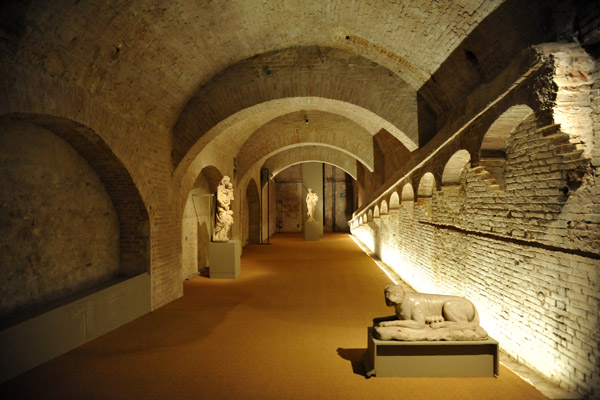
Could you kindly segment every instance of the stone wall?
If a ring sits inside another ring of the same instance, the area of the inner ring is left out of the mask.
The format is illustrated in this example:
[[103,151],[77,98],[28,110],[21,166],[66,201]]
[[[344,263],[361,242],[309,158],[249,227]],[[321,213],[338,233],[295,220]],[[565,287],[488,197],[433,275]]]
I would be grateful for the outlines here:
[[[600,187],[596,183],[598,172],[598,94],[597,83],[598,65],[574,46],[563,45],[560,52],[555,47],[547,53],[552,79],[548,81],[545,67],[502,96],[501,107],[491,106],[459,131],[429,158],[412,168],[392,189],[401,200],[399,206],[392,207],[394,196],[383,196],[355,214],[352,224],[352,232],[419,291],[461,295],[471,299],[478,307],[483,325],[509,355],[530,366],[561,386],[595,398],[600,392],[599,314],[600,216]],[[496,140],[503,140],[503,147],[495,155],[501,162],[494,174],[487,170],[483,154],[475,144],[485,142],[488,132],[494,132]],[[552,90],[567,90],[578,102],[553,101]],[[572,124],[555,124],[558,107],[567,108]],[[585,83],[553,85],[561,76],[584,77]],[[507,134],[503,139],[495,129],[494,121],[504,121]],[[425,175],[435,177],[434,190],[427,190]],[[403,194],[409,185],[415,188],[415,201]],[[545,104],[550,104],[553,117],[549,121]],[[532,94],[545,100],[531,103]],[[533,108],[523,114],[523,102]],[[376,216],[389,203],[389,212]],[[571,134],[573,125],[578,131]]]

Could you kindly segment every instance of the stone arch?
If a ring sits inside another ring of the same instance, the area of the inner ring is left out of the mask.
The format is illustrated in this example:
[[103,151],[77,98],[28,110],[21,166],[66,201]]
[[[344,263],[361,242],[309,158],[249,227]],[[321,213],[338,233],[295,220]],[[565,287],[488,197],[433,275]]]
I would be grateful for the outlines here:
[[374,212],[373,214],[374,218],[379,218],[380,216],[380,211],[378,206],[376,204],[374,207]]
[[381,201],[381,205],[380,210],[381,215],[387,215],[388,213],[388,205],[386,200],[385,199]]
[[[4,161],[0,170],[0,204],[4,204],[0,217],[0,236],[15,247],[0,253],[0,265],[4,266],[3,274],[8,280],[0,280],[0,290],[7,295],[0,309],[0,320],[109,282],[118,276],[130,277],[150,271],[149,217],[140,195],[128,171],[107,145],[92,129],[66,118],[37,114],[9,114],[0,118],[0,157]],[[32,289],[23,291],[24,286]]]
[[260,197],[257,185],[254,179],[250,179],[247,185],[244,205],[244,209],[242,213],[243,227],[242,235],[244,243],[251,243],[255,244],[260,243]]
[[442,178],[442,186],[445,187],[457,185],[460,183],[460,178],[464,168],[467,166],[471,159],[470,153],[466,150],[463,149],[458,151],[449,159],[444,168]]
[[503,189],[505,181],[504,176],[507,157],[506,154],[506,146],[511,133],[526,119],[533,114],[533,110],[527,105],[516,105],[511,107],[507,110],[494,121],[485,134],[482,141],[480,149],[480,160],[479,165],[484,168],[490,175],[492,179],[487,182],[493,185],[498,185],[498,189]]
[[420,198],[427,198],[432,196],[435,189],[436,189],[435,184],[435,177],[431,172],[427,172],[421,177],[418,188],[417,197]]
[[389,206],[389,210],[393,210],[401,208],[400,207],[400,197],[396,191],[395,191],[391,194],[390,199]]

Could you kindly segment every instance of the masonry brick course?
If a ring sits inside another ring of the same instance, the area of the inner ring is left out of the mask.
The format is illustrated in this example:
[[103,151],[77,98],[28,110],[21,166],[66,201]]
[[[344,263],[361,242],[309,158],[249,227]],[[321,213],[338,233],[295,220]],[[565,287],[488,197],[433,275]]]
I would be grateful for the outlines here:
[[[190,192],[212,193],[215,176],[229,175],[235,180],[234,238],[248,239],[250,211],[245,188],[253,181],[263,197],[263,238],[276,231],[276,184],[260,188],[262,167],[278,172],[296,162],[317,161],[334,164],[358,179],[352,184],[352,206],[358,211],[351,228],[418,288],[465,293],[482,304],[493,331],[508,351],[564,385],[597,395],[598,358],[597,347],[600,188],[596,183],[600,161],[600,68],[594,58],[596,10],[583,1],[561,5],[543,0],[397,2],[393,1],[251,2],[242,0],[201,2],[178,0],[166,3],[118,0],[110,2],[4,2],[0,7],[0,117],[34,120],[72,144],[101,179],[120,219],[120,273],[150,272],[153,310],[181,296],[187,209]],[[261,128],[280,117],[303,112],[335,115],[320,128],[327,136],[310,144],[317,132],[296,135],[293,126],[270,144]],[[532,109],[531,119],[503,123],[519,128],[502,143],[503,163],[480,151],[488,128],[513,106]],[[469,153],[471,161],[451,185],[441,186],[447,160],[462,149]],[[550,351],[547,359],[536,361],[532,348],[541,341]],[[414,201],[401,194],[409,184],[414,189]],[[538,44],[567,38],[574,43]],[[255,148],[256,132],[264,134]],[[271,205],[264,201],[269,189]]]
[[[479,307],[484,326],[510,355],[538,370],[558,384],[591,396],[600,392],[600,356],[598,349],[600,322],[597,312],[600,298],[597,282],[600,257],[597,195],[596,168],[590,161],[595,155],[586,153],[578,145],[582,137],[598,137],[598,132],[588,123],[586,135],[575,133],[573,138],[560,124],[547,124],[542,110],[532,114],[511,131],[505,146],[504,189],[496,186],[484,167],[467,164],[455,185],[449,187],[438,183],[431,198],[418,198],[412,214],[401,207],[388,216],[351,230],[417,290],[454,294],[468,297]],[[421,169],[447,162],[449,150],[438,152],[439,159],[431,159]],[[417,180],[409,176],[395,185],[398,191],[408,182]],[[454,143],[448,142],[449,149],[464,143],[457,136]],[[597,104],[595,99],[588,98],[587,104]],[[562,69],[556,68],[557,74],[566,74]],[[439,175],[441,167],[432,169]],[[469,149],[476,155],[478,149]]]

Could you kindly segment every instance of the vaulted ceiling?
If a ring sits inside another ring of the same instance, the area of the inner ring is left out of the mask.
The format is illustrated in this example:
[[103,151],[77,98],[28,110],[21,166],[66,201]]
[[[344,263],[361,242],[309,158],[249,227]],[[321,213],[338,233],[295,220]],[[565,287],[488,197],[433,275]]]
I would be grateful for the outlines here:
[[460,105],[468,91],[492,78],[510,55],[544,36],[544,28],[551,20],[541,0],[526,2],[494,0],[379,1],[349,0],[307,1],[285,0],[178,0],[26,1],[5,1],[0,12],[0,67],[6,70],[32,69],[68,85],[78,86],[109,110],[130,120],[143,121],[157,130],[147,135],[163,135],[170,146],[171,169],[185,169],[209,143],[238,159],[243,170],[268,165],[283,167],[282,151],[292,163],[313,160],[338,163],[340,167],[355,171],[348,161],[349,156],[369,171],[373,171],[373,136],[383,129],[397,141],[392,145],[412,152],[424,144]]

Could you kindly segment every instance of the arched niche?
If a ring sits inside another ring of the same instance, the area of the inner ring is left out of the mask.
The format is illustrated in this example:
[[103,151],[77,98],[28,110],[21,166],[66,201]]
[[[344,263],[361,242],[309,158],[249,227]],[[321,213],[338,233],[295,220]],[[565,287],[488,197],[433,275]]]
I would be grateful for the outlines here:
[[389,209],[392,210],[396,210],[400,208],[400,197],[397,192],[393,192],[390,197]]
[[506,152],[507,143],[514,130],[524,121],[533,114],[533,110],[526,105],[516,105],[511,107],[495,120],[486,133],[483,138],[480,150],[480,166],[484,168],[489,173],[492,180],[488,182],[494,185],[498,185],[498,189],[504,189],[505,181],[505,169],[507,157]]
[[181,277],[184,279],[197,274],[199,270],[209,265],[209,243],[211,239],[214,217],[213,213],[215,201],[214,197],[219,183],[224,175],[215,167],[210,165],[204,167],[198,175],[188,196],[184,209],[182,220],[182,267]]
[[367,221],[370,222],[373,220],[373,210],[371,209],[369,209],[367,215]]
[[386,200],[382,200],[381,202],[380,213],[382,215],[386,215],[389,213],[388,209],[388,205]]
[[260,198],[258,188],[254,179],[250,179],[246,187],[245,200],[243,204],[242,217],[242,224],[243,230],[242,232],[243,242],[256,244],[260,242]]
[[402,202],[409,201],[414,201],[414,191],[412,186],[409,182],[403,186],[402,192],[402,196],[401,198]]
[[380,216],[380,211],[378,206],[376,204],[374,208],[374,212],[373,214],[374,218],[379,218]]
[[421,177],[417,191],[417,203],[424,211],[426,216],[431,217],[431,198],[436,187],[435,178],[431,172],[427,172]]
[[445,166],[442,178],[442,190],[444,197],[445,203],[452,211],[460,211],[461,203],[464,199],[464,194],[460,184],[465,169],[470,165],[470,153],[466,150],[463,149],[456,152],[449,160]]
[[1,118],[0,145],[0,237],[11,245],[0,252],[0,263],[3,267],[0,288],[5,300],[0,308],[0,319],[24,312],[52,301],[87,290],[110,281],[119,276],[133,276],[150,271],[149,220],[145,205],[128,171],[100,136],[82,124],[63,118],[37,114],[13,114]]
[[426,172],[421,178],[419,183],[418,190],[417,194],[418,198],[427,198],[432,196],[435,189],[435,176],[430,172]]
[[456,152],[449,160],[446,164],[443,171],[442,180],[442,185],[444,188],[450,186],[459,185],[461,176],[463,170],[469,163],[471,158],[470,153],[466,150],[463,149]]
[[401,204],[403,208],[411,217],[413,213],[414,201],[414,192],[412,184],[408,183],[403,186],[401,194]]

